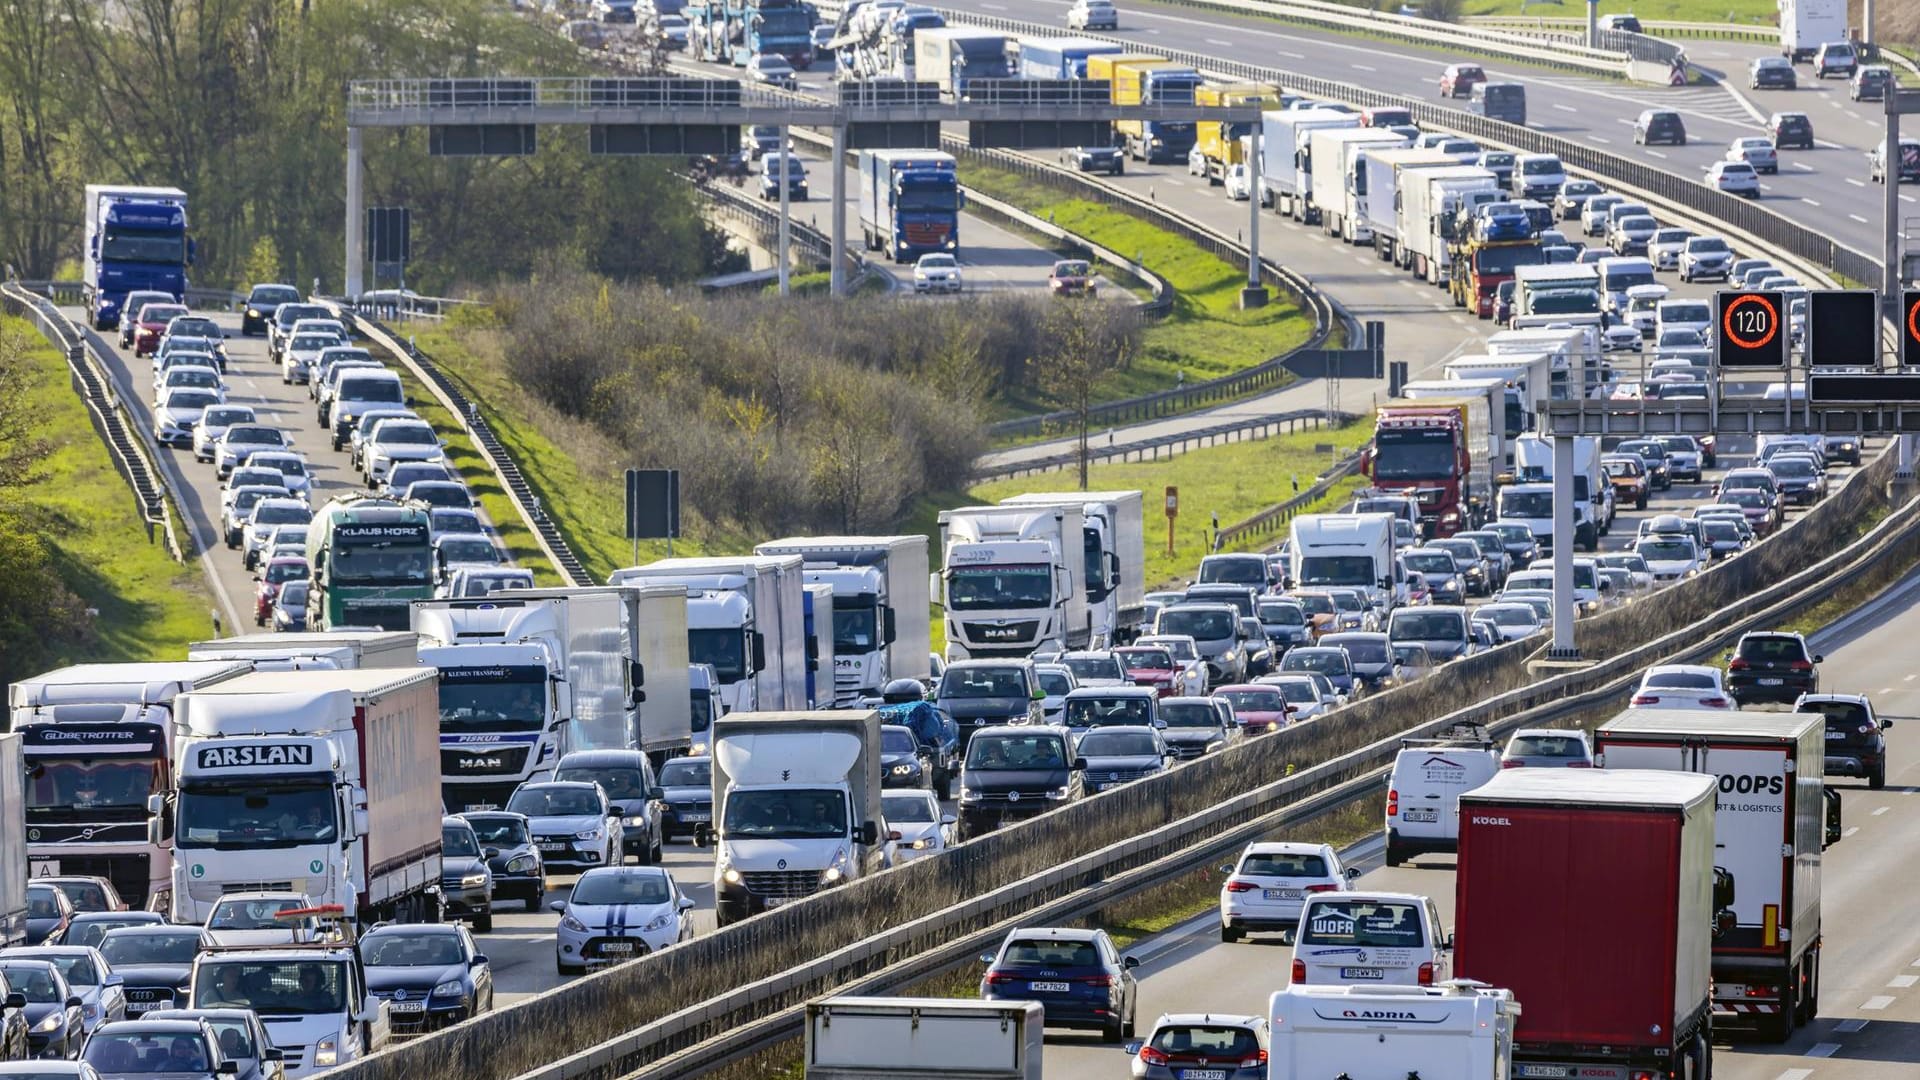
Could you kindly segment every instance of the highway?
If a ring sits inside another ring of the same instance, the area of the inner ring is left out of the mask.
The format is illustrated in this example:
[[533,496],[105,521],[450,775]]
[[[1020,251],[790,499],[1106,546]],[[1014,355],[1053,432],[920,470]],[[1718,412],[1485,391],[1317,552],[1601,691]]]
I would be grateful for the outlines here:
[[[1715,1050],[1716,1080],[1879,1080],[1920,1075],[1920,951],[1920,925],[1906,917],[1904,901],[1916,877],[1908,854],[1920,840],[1920,820],[1902,810],[1920,790],[1920,735],[1908,729],[1920,715],[1920,685],[1907,652],[1886,645],[1920,633],[1920,573],[1916,571],[1853,621],[1814,636],[1815,651],[1824,652],[1822,691],[1868,693],[1880,714],[1895,720],[1889,740],[1889,783],[1883,791],[1869,791],[1863,782],[1835,778],[1844,801],[1845,836],[1825,853],[1822,884],[1823,951],[1819,1017],[1784,1046],[1753,1044],[1721,1035]],[[1292,951],[1270,936],[1231,945],[1220,943],[1217,913],[1210,912],[1130,950],[1142,958],[1139,1033],[1144,1036],[1157,1015],[1170,1011],[1263,1014],[1269,994],[1283,986]],[[1432,895],[1451,929],[1454,894],[1451,855],[1429,855],[1396,869],[1383,868],[1378,834],[1355,851],[1364,872],[1355,888]],[[1048,1033],[1047,1080],[1096,1080],[1125,1075],[1127,1063],[1120,1048],[1101,1045],[1096,1036],[1057,1031]],[[1596,949],[1627,945],[1595,935]]]

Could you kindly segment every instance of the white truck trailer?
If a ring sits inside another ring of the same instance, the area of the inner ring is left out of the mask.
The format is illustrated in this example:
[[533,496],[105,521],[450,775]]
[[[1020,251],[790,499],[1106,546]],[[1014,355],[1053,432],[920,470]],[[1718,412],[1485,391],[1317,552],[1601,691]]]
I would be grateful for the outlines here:
[[1849,41],[1848,0],[1778,0],[1779,23],[1781,30],[1781,53],[1795,63],[1811,59],[1823,43]]
[[995,1002],[940,998],[875,997],[843,996],[808,1001],[804,1070],[805,1080],[896,1080],[905,1076],[933,1080],[1042,1080],[1044,1011],[1040,1002]]
[[1366,185],[1366,173],[1360,155],[1368,149],[1402,149],[1409,145],[1404,136],[1381,128],[1316,129],[1309,134],[1307,156],[1303,166],[1309,174],[1309,223],[1316,218],[1324,232],[1350,243],[1370,242],[1371,234],[1358,212],[1355,184]]
[[1096,492],[1040,492],[1007,497],[999,505],[1017,507],[1046,506],[1079,506],[1083,512],[1086,560],[1084,573],[1095,646],[1104,647],[1129,641],[1139,633],[1145,618],[1145,550],[1143,496],[1139,490]]
[[256,634],[190,643],[188,650],[188,660],[246,660],[252,662],[257,670],[309,669],[342,670],[375,667],[410,667],[417,663],[417,636],[409,631],[335,631]]
[[1301,168],[1301,139],[1311,131],[1323,128],[1359,128],[1362,119],[1354,114],[1330,110],[1304,109],[1266,111],[1262,113],[1260,174],[1264,185],[1265,196],[1279,215],[1303,221],[1309,196],[1308,173]]
[[1082,579],[1085,563],[1084,513],[1078,506],[975,506],[943,511],[939,516],[943,562],[941,578],[948,660],[1028,656],[1037,651],[1062,651],[1087,647],[1092,639],[1092,617]]
[[[27,910],[26,891],[29,875],[25,817],[19,812],[0,813],[0,949],[26,944],[26,920]],[[16,733],[0,734],[0,806],[11,808],[24,806],[26,771],[22,737]]]
[[658,581],[678,584],[688,589],[687,620],[690,662],[711,664],[720,682],[722,704],[728,712],[799,710],[806,701],[806,663],[803,589],[805,564],[799,555],[661,559],[649,564],[614,571],[608,583],[618,585]]
[[182,729],[175,778],[175,858],[171,919],[203,924],[223,893],[266,886],[303,892],[319,904],[340,904],[345,917],[364,927],[381,920],[438,921],[441,849],[437,675],[431,668],[259,672],[183,695],[178,704]]
[[832,643],[833,701],[836,707],[851,707],[878,696],[888,681],[901,678],[926,679],[930,663],[930,614],[928,537],[914,536],[797,537],[758,544],[756,555],[801,555],[806,582],[832,585]]
[[1444,287],[1448,284],[1450,262],[1449,243],[1453,237],[1455,216],[1461,207],[1504,197],[1495,173],[1476,166],[1458,165],[1452,168],[1433,169],[1401,174],[1399,233],[1403,267],[1435,286]]
[[692,742],[686,589],[676,584],[659,582],[514,591],[514,598],[558,599],[568,604],[575,687],[570,749],[641,749],[659,760],[688,751]]
[[1266,1075],[1272,1080],[1345,1076],[1370,1080],[1398,1080],[1415,1076],[1449,1080],[1507,1080],[1515,1028],[1522,1010],[1511,992],[1459,979],[1437,987],[1399,986],[1290,986],[1269,999],[1270,1048]]
[[[1355,194],[1358,215],[1371,235],[1376,254],[1383,260],[1396,262],[1399,243],[1398,193],[1403,174],[1422,170],[1455,167],[1459,161],[1454,155],[1431,149],[1367,147],[1361,150],[1355,176],[1360,188]],[[1364,184],[1359,183],[1364,170]]]

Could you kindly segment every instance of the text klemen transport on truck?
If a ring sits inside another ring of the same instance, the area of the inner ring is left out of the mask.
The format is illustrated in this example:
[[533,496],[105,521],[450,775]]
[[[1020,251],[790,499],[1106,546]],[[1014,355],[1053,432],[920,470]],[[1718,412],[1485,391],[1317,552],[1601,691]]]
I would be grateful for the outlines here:
[[1511,990],[1524,1007],[1515,1035],[1513,1076],[1621,1080],[1708,1076],[1711,1038],[1711,952],[1715,853],[1715,778],[1678,771],[1508,769],[1461,797],[1456,889],[1454,970],[1458,976]]
[[713,725],[711,782],[714,816],[716,917],[721,926],[881,869],[888,841],[881,834],[880,713],[872,711],[820,711],[724,716]]
[[321,633],[304,632],[256,634],[191,643],[188,647],[188,660],[244,660],[252,662],[256,670],[343,670],[377,667],[411,667],[417,663],[417,635],[407,631],[348,631]]
[[837,707],[850,707],[879,696],[888,681],[901,678],[925,679],[930,667],[930,617],[928,537],[917,535],[862,537],[798,537],[756,544],[756,555],[801,555],[806,582],[832,585],[832,643],[833,701]]
[[1009,496],[1000,505],[1014,507],[1053,506],[1079,506],[1083,513],[1085,548],[1085,586],[1093,624],[1093,647],[1103,648],[1133,640],[1139,633],[1145,618],[1145,552],[1143,496],[1139,490],[1099,492],[1040,492]]
[[438,921],[441,857],[437,673],[430,668],[256,673],[183,695],[178,704],[181,735],[176,754],[174,890],[170,915],[176,922],[203,923],[224,892],[265,888],[303,892],[320,905],[341,905],[345,919],[364,927],[381,920]]
[[1084,570],[1084,513],[1078,506],[986,506],[941,511],[939,518],[943,567],[940,571],[948,660],[1028,656],[1036,652],[1086,648],[1092,637],[1092,618],[1081,581]]
[[1293,985],[1270,996],[1268,1010],[1270,1038],[1267,1075],[1272,1080],[1349,1077],[1370,1080],[1399,1080],[1416,1075],[1452,1080],[1505,1080],[1524,1074],[1510,1073],[1514,1027],[1523,1010],[1510,991],[1456,979],[1439,987]]
[[1825,806],[1823,788],[1825,721],[1821,714],[1794,713],[1635,710],[1623,712],[1595,732],[1596,761],[1604,769],[1660,770],[1706,774],[1718,782],[1714,876],[1725,905],[1716,905],[1713,950],[1714,1008],[1735,1023],[1756,1025],[1767,1041],[1782,1042],[1815,1015],[1822,938],[1820,895]]
[[193,243],[188,237],[187,194],[177,188],[86,185],[84,210],[85,232],[82,265],[84,301],[94,328],[105,331],[119,326],[121,317],[133,318],[138,312],[122,312],[123,303],[130,291],[160,291],[183,302],[188,285],[187,270],[193,258]]
[[865,150],[860,153],[860,219],[866,250],[883,252],[897,262],[909,262],[926,253],[958,254],[959,215],[963,205],[953,156],[937,150]]
[[1040,1003],[931,998],[846,996],[815,999],[806,1004],[805,1080],[898,1080],[904,1076],[932,1080],[1042,1080],[1044,1011]]
[[37,875],[79,874],[106,877],[133,908],[166,902],[172,884],[173,831],[149,801],[170,791],[179,697],[183,694],[244,676],[252,669],[245,661],[80,664],[14,683],[9,690],[9,727],[21,735],[27,770],[25,801],[3,805],[22,807],[30,838],[27,850]]

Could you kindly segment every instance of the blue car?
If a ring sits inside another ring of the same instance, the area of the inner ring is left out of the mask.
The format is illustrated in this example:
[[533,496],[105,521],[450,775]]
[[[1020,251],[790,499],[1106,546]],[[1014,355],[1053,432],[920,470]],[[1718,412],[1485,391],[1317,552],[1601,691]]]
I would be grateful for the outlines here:
[[24,945],[63,944],[65,931],[76,914],[71,902],[60,890],[49,884],[34,883],[27,887],[26,937]]
[[359,942],[368,992],[387,1002],[392,1030],[396,1034],[415,1034],[436,1030],[491,1010],[494,1003],[494,981],[488,958],[480,953],[468,930],[456,924],[388,924],[374,927]]
[[1044,1004],[1046,1026],[1099,1030],[1107,1043],[1119,1044],[1134,1034],[1138,989],[1132,970],[1139,964],[1134,957],[1121,955],[1103,930],[1052,928],[1022,928],[1010,932],[998,952],[981,957],[989,966],[980,986],[981,998],[991,1001],[1038,1001]]
[[1298,672],[1324,675],[1337,692],[1350,698],[1355,696],[1357,679],[1351,659],[1345,648],[1336,646],[1313,646],[1293,649],[1286,654],[1281,663],[1281,672]]

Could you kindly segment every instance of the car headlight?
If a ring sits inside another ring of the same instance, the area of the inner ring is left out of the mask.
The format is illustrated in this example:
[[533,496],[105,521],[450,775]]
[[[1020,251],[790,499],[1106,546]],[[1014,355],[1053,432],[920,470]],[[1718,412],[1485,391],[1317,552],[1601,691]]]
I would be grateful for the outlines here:
[[461,884],[463,888],[472,888],[484,885],[487,881],[487,875],[483,872],[479,873],[471,873],[463,875],[461,879]]
[[588,928],[570,912],[563,914],[558,924],[560,928],[570,932],[581,933],[588,932]]
[[335,1037],[330,1036],[320,1040],[316,1045],[313,1060],[313,1064],[317,1067],[330,1067],[338,1064],[338,1043]]
[[431,992],[433,996],[450,997],[459,997],[465,995],[465,987],[460,980],[449,980],[436,985]]
[[729,866],[722,874],[723,880],[727,883],[736,885],[741,883],[742,877],[739,871]]
[[962,803],[980,802],[983,796],[978,790],[970,788],[963,787],[959,797]]
[[676,917],[674,912],[664,912],[651,920],[642,928],[644,932],[652,932],[665,929],[673,923]]
[[505,868],[508,873],[525,873],[533,871],[535,867],[535,858],[530,854],[522,854],[509,859]]
[[1051,800],[1063,800],[1068,798],[1070,793],[1070,787],[1065,785],[1052,789],[1047,792],[1047,797]]
[[928,838],[921,838],[913,841],[911,845],[911,850],[924,850],[932,847],[932,841]]
[[623,818],[624,825],[628,827],[640,828],[647,826],[647,818],[643,815],[635,815],[633,816],[627,816]]
[[64,1022],[65,1016],[64,1011],[56,1010],[50,1014],[32,1028],[35,1033],[48,1033],[58,1030]]
[[844,876],[844,871],[838,866],[830,866],[820,873],[823,884],[832,884],[841,880]]
[[575,838],[579,840],[593,840],[599,838],[602,834],[599,828],[584,830],[576,833]]
[[898,776],[904,776],[909,775],[914,771],[915,766],[903,763],[891,767],[891,775]]
[[261,318],[261,313],[257,310],[250,308],[247,311],[247,316],[251,318]]

